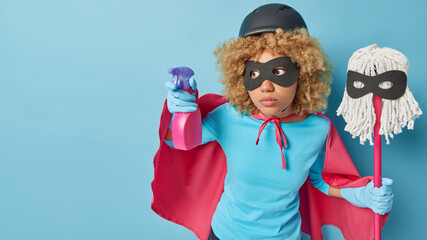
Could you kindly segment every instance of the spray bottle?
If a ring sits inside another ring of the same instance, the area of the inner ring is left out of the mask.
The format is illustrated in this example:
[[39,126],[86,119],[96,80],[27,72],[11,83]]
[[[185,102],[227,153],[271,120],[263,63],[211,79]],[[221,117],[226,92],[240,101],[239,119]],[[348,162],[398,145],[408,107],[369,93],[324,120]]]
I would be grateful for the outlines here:
[[[187,150],[197,146],[201,144],[202,134],[201,112],[200,112],[199,107],[196,111],[187,113],[181,112],[175,113],[172,124],[172,135],[174,146],[178,149]],[[169,68],[168,72],[172,74],[172,82],[177,85],[178,85],[181,90],[188,92],[191,94],[196,94],[196,99],[198,98],[196,90],[192,90],[189,83],[190,78],[195,74],[190,68],[186,67]]]

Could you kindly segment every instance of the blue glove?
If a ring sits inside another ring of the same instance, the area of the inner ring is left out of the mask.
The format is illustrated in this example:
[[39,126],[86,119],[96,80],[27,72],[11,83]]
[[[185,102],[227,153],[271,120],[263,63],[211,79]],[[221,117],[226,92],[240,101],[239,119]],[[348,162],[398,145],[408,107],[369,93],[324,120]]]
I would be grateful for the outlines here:
[[[177,112],[193,112],[197,110],[197,105],[194,101],[196,100],[196,97],[188,92],[179,89],[177,84],[176,85],[170,81],[166,81],[165,85],[168,91],[167,96],[167,106],[170,113],[174,114]],[[196,81],[192,78],[190,78],[189,83],[192,90],[196,90],[197,86]]]
[[374,187],[373,181],[369,182],[365,187],[349,188],[341,188],[341,194],[344,199],[356,206],[364,208],[369,208],[376,213],[383,215],[387,213],[391,210],[393,202],[394,194],[392,193],[391,186],[393,182],[392,180],[387,178],[382,178],[382,185],[380,188]]

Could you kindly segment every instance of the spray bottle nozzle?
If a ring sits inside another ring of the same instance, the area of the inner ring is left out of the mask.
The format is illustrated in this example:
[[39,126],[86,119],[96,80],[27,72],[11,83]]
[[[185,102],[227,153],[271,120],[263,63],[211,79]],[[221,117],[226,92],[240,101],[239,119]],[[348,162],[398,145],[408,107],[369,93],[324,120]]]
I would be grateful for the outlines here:
[[173,83],[179,86],[180,89],[191,89],[190,85],[189,84],[189,80],[194,74],[194,73],[192,69],[187,67],[178,67],[176,68],[172,68],[168,69],[168,72],[173,75],[172,80]]

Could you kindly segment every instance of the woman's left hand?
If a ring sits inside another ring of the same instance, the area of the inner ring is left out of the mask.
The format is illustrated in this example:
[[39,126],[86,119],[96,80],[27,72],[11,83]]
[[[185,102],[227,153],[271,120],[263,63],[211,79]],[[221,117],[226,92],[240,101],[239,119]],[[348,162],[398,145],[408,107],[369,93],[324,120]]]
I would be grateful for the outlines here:
[[386,178],[382,178],[382,185],[380,188],[374,187],[373,181],[369,182],[365,187],[351,188],[341,188],[341,193],[342,197],[354,205],[360,207],[365,208],[369,208],[376,213],[383,215],[391,211],[394,195],[392,192],[391,186],[393,182],[392,179]]

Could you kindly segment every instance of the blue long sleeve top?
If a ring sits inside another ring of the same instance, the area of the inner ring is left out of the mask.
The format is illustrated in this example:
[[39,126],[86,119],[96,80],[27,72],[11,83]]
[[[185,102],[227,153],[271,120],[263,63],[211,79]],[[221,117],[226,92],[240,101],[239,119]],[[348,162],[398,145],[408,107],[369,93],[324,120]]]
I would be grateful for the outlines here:
[[321,178],[324,159],[325,145],[329,129],[329,122],[322,117],[311,115],[305,120],[295,123],[280,123],[287,140],[287,148],[283,149],[286,161],[286,169],[282,168],[281,154],[276,142],[275,125],[269,122],[261,134],[258,145],[255,144],[260,126],[264,122],[247,115],[239,115],[235,108],[226,103],[211,112],[202,121],[202,143],[216,140],[221,146],[226,156],[227,162],[227,173],[224,185],[224,191],[218,204],[212,220],[212,229],[219,239],[301,239],[301,218],[299,212],[299,199],[298,192],[308,176],[315,187],[327,195],[329,187]]
[[308,177],[313,185],[327,195],[329,187],[321,177],[321,173],[324,161],[325,145],[329,129],[329,122],[322,117],[311,115],[303,121],[294,123],[279,123],[287,139],[287,148],[282,150],[286,160],[286,169],[282,168],[282,158],[276,140],[274,124],[268,123],[261,134],[258,145],[255,144],[260,126],[265,121],[256,119],[248,115],[239,115],[235,108],[226,103],[207,114],[202,123],[202,144],[212,141],[217,141],[221,146],[226,156],[227,168],[223,192],[212,219],[212,229],[219,239],[231,240],[254,239],[263,239],[276,240],[280,239],[293,240],[301,240],[301,217],[299,211],[299,200],[298,191]]

